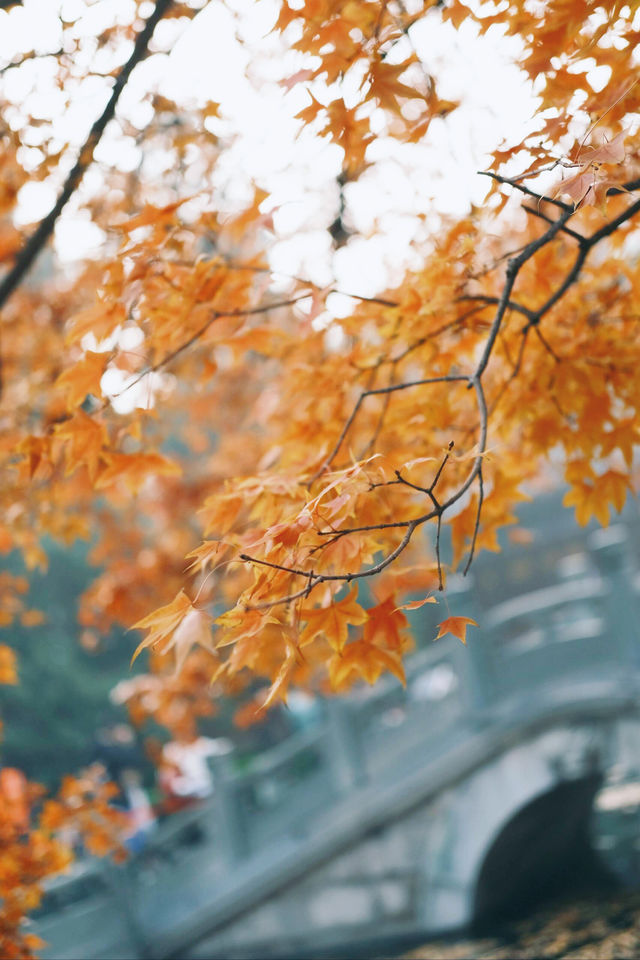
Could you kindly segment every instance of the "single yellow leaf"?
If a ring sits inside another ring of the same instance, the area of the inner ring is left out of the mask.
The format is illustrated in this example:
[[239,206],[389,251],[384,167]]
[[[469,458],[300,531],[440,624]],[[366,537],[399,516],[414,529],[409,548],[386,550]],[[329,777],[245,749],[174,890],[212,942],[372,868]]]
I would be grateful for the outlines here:
[[423,599],[419,600],[410,601],[397,607],[396,609],[405,610],[414,610],[419,608],[423,606],[428,603],[436,603],[438,602],[436,598],[432,596],[428,596]]
[[439,631],[435,639],[439,639],[447,634],[452,634],[462,641],[463,644],[466,644],[466,630],[469,625],[478,626],[478,624],[474,619],[463,616],[451,616],[438,624]]
[[83,403],[87,395],[101,396],[100,382],[109,356],[104,353],[98,353],[87,351],[83,359],[61,373],[57,380],[56,384],[65,391],[68,409],[73,409]]

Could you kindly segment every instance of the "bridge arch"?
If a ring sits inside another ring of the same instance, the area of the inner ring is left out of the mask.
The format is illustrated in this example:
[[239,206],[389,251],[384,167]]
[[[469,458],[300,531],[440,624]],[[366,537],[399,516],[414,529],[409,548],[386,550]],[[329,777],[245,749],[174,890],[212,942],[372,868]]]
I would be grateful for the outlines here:
[[605,873],[591,847],[589,828],[594,798],[603,780],[602,774],[595,772],[577,779],[558,783],[546,792],[533,798],[506,823],[488,850],[479,870],[474,895],[472,923],[475,928],[487,928],[497,921],[522,915],[535,906],[565,892],[583,889],[590,879],[594,881],[605,878]]
[[[438,845],[430,848],[425,919],[428,926],[456,927],[476,923],[480,920],[518,912],[543,894],[553,874],[561,885],[564,871],[568,882],[572,865],[589,863],[587,832],[594,797],[619,752],[616,718],[580,720],[558,718],[554,725],[530,734],[518,742],[515,732],[512,740],[495,745],[493,756],[484,758],[483,764],[445,791],[439,802]],[[640,735],[637,722],[632,724]]]

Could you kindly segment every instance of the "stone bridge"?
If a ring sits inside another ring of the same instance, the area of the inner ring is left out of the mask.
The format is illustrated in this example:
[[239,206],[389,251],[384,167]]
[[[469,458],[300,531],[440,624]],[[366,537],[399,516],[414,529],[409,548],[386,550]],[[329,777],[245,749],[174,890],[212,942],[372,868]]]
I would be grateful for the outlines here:
[[519,511],[535,538],[527,547],[505,543],[502,554],[479,556],[470,577],[449,584],[451,612],[473,616],[481,623],[465,647],[452,637],[430,643],[435,633],[433,607],[415,611],[418,651],[408,659],[406,691],[392,678],[323,703],[323,720],[260,756],[247,772],[233,773],[229,757],[215,758],[216,794],[209,804],[172,816],[143,853],[121,868],[93,861],[51,884],[35,926],[48,945],[45,958],[161,958],[350,957],[456,928],[512,910],[585,872],[596,844],[606,852],[609,866],[623,874],[635,871],[639,852],[640,736],[639,518],[635,502],[609,528],[579,530],[554,495]]

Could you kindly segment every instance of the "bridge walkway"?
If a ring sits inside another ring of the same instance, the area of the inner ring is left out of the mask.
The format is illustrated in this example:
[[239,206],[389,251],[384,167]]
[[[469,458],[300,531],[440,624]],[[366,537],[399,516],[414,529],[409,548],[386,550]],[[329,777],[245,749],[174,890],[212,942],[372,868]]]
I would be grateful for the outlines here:
[[[523,550],[506,549],[498,560],[479,558],[471,579],[452,581],[448,590],[450,605],[455,594],[455,612],[475,617],[481,624],[465,648],[453,637],[425,644],[408,659],[406,691],[392,678],[325,702],[321,722],[260,756],[248,771],[234,773],[232,757],[214,758],[216,793],[211,802],[173,816],[158,832],[142,854],[118,869],[98,861],[77,865],[75,874],[53,881],[36,925],[38,933],[49,942],[44,958],[168,957],[197,952],[199,943],[299,882],[311,872],[445,791],[460,790],[471,774],[529,737],[557,725],[635,713],[640,682],[638,513],[631,504],[621,522],[605,529],[577,531],[549,500],[532,519],[539,541]],[[438,613],[426,606],[415,619],[422,636],[433,637]],[[406,933],[424,921],[405,917],[397,927]],[[342,934],[324,925],[321,934],[328,945]]]

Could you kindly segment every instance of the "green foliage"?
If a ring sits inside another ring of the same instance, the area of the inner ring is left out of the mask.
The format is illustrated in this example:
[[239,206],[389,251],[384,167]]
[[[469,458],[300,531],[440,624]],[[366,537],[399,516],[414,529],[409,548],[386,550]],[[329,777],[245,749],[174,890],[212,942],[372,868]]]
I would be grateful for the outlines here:
[[[50,542],[45,545],[49,559],[48,571],[31,573],[27,604],[44,612],[47,620],[39,626],[24,627],[16,622],[4,630],[6,640],[18,654],[18,685],[2,687],[2,712],[6,735],[0,748],[3,763],[23,769],[28,776],[53,790],[63,775],[79,768],[95,759],[95,731],[102,726],[124,721],[123,710],[110,703],[109,693],[119,679],[127,675],[130,656],[130,641],[123,632],[114,632],[92,652],[78,642],[81,631],[77,621],[77,600],[97,572],[87,564],[87,546],[80,543],[66,550]],[[19,558],[14,553],[4,565],[14,575],[24,573]]]

